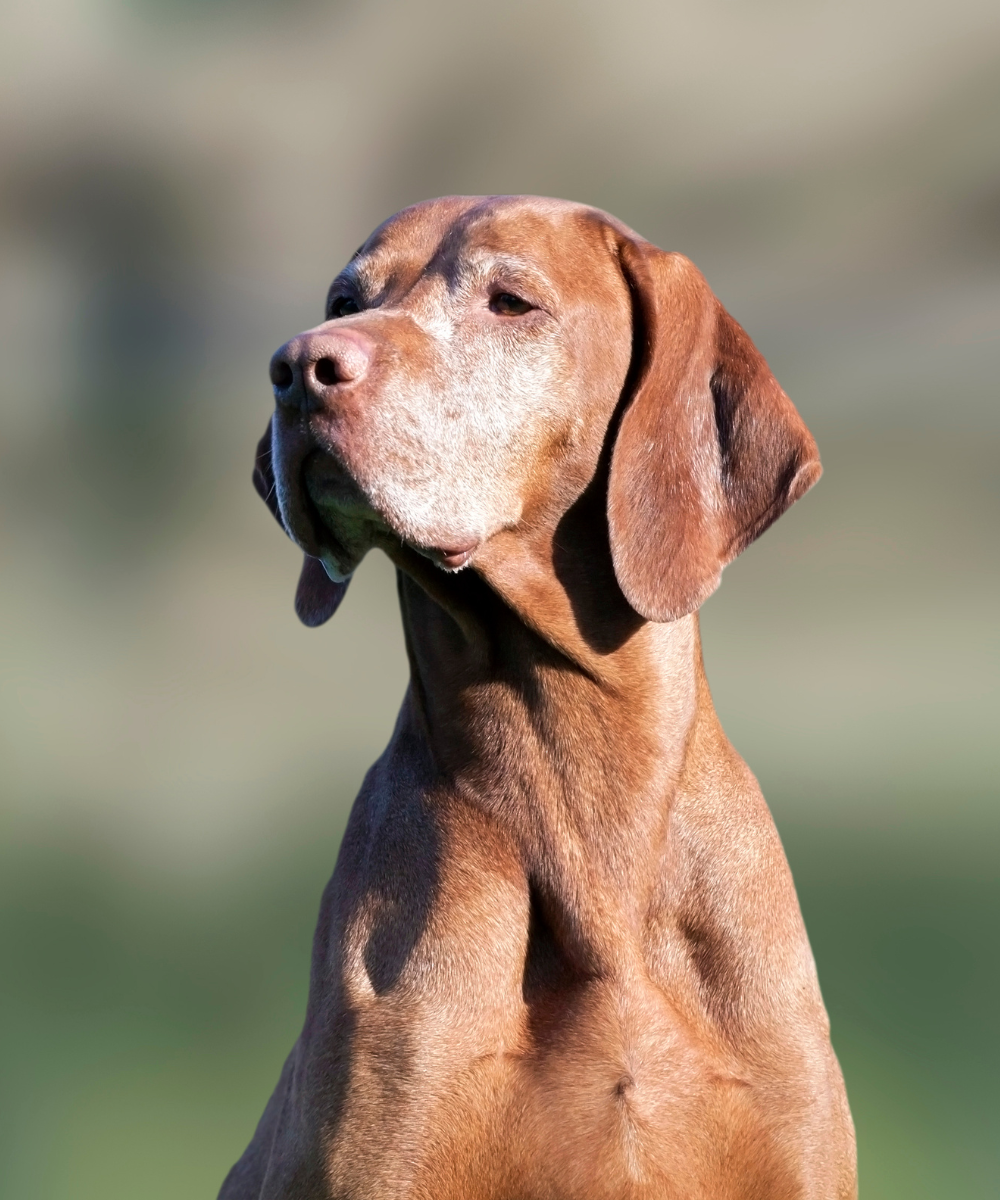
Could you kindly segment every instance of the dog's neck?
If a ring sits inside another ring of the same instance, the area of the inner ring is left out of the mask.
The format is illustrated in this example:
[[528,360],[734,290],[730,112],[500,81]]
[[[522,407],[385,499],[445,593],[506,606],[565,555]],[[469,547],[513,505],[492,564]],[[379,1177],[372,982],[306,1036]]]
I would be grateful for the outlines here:
[[[598,734],[597,726],[611,722],[636,756],[646,744],[660,763],[678,764],[696,708],[711,704],[703,674],[697,614],[661,625],[645,620],[631,608],[617,583],[608,540],[603,487],[591,486],[560,516],[493,535],[476,556],[474,569],[448,574],[397,543],[384,546],[399,567],[400,600],[416,698],[427,723],[426,732],[441,768],[451,773],[468,761],[486,762],[488,747],[477,745],[474,713],[489,710],[491,731],[507,721],[537,723],[540,713],[550,714],[554,725],[548,747],[555,758],[562,748]],[[622,743],[608,749],[608,769],[620,770]]]
[[[598,553],[570,562],[552,562],[551,542],[541,535],[534,546],[522,533],[496,538],[473,570],[449,576],[428,564],[399,571],[400,600],[412,675],[409,711],[421,729],[438,776],[463,797],[501,822],[521,849],[527,869],[582,971],[605,970],[638,942],[650,884],[659,875],[653,860],[662,855],[672,799],[685,772],[696,718],[712,708],[703,674],[696,613],[668,625],[645,622],[628,607],[615,583],[610,566]],[[601,611],[604,635],[597,645],[589,632]]]

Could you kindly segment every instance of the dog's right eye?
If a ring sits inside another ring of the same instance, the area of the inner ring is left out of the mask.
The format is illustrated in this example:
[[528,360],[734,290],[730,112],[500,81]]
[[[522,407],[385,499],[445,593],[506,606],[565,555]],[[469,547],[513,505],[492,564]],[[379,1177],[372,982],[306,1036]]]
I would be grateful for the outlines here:
[[489,306],[491,310],[498,315],[513,316],[519,316],[531,311],[534,307],[530,302],[512,293],[506,292],[500,292],[492,295]]
[[328,319],[333,319],[361,312],[359,304],[352,298],[347,296],[337,298],[331,302],[328,312]]

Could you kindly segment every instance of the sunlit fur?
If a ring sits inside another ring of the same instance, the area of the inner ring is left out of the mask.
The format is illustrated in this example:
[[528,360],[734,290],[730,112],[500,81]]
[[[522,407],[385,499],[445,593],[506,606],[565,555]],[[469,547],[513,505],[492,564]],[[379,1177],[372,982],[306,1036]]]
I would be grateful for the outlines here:
[[[303,376],[322,355],[345,366],[341,381],[285,391],[258,454],[256,486],[307,554],[298,609],[310,625],[330,617],[343,593],[315,567],[321,555],[340,579],[375,545],[395,561],[412,679],[389,745],[362,784],[320,909],[305,1024],[252,1141],[221,1189],[225,1200],[855,1200],[854,1133],[807,939],[782,846],[754,777],[722,733],[704,677],[696,607],[717,584],[723,566],[820,477],[816,445],[759,354],[687,259],[660,251],[605,214],[556,201],[456,197],[406,210],[375,233],[333,288],[355,287],[363,311],[327,322],[281,351]],[[508,318],[489,311],[491,286],[534,302],[539,310]],[[466,570],[442,570],[441,551],[472,544]]]

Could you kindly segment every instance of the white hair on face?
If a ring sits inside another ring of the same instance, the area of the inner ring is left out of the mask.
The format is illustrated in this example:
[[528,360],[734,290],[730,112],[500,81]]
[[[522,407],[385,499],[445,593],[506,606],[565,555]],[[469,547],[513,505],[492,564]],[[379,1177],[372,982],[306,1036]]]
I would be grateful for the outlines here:
[[524,486],[540,446],[546,445],[545,431],[566,418],[554,401],[564,363],[556,322],[519,328],[516,318],[492,317],[485,308],[483,279],[501,269],[504,279],[515,273],[513,263],[490,258],[466,263],[452,288],[439,274],[425,281],[407,306],[408,314],[431,341],[433,368],[423,359],[419,371],[408,371],[404,360],[368,404],[354,434],[359,444],[349,466],[375,508],[402,537],[423,547],[478,543],[501,528],[515,525],[521,515]]

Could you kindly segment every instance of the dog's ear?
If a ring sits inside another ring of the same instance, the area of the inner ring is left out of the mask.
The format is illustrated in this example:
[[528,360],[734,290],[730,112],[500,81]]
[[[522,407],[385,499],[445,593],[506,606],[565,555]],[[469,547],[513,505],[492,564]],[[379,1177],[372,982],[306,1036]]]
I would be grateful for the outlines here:
[[[296,613],[303,624],[313,627],[323,624],[336,612],[347,590],[348,581],[338,582],[329,579],[320,560],[304,554],[294,604]],[[272,443],[271,423],[257,445],[253,475],[253,486],[280,525],[284,528],[278,504],[272,464]]]
[[681,255],[664,252],[648,243],[622,237],[618,252],[633,300],[633,392],[622,415],[612,453],[608,498],[610,543],[616,576],[628,601],[639,614],[653,621],[674,620],[695,610],[717,588],[723,567],[817,481],[821,473],[816,443],[744,330],[729,316],[692,263]]

